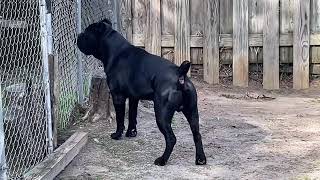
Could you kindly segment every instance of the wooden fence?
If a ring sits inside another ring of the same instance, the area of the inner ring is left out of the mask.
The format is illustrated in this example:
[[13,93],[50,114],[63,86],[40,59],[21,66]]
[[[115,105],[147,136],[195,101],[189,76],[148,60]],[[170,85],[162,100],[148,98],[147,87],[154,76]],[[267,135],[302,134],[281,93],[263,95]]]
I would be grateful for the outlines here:
[[[320,24],[320,0],[120,0],[118,6],[119,19],[118,17],[119,30],[136,46],[144,47],[150,52],[164,57],[178,64],[185,60],[190,60],[194,66],[203,66],[203,76],[205,81],[211,84],[219,83],[219,68],[221,64],[232,64],[234,85],[243,87],[248,86],[249,76],[249,63],[263,63],[263,88],[268,89],[279,89],[279,64],[292,64],[293,80],[293,89],[304,89],[309,87],[309,80],[310,74],[320,74]],[[221,53],[226,48],[232,56],[222,57]],[[256,52],[249,49],[253,47],[258,48]]]

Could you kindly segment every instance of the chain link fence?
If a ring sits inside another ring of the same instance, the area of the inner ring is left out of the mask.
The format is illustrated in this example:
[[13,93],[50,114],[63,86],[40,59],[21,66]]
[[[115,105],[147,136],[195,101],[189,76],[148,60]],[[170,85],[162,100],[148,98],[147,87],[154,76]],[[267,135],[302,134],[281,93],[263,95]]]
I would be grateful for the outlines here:
[[[117,2],[117,0],[82,0],[81,21],[82,29],[83,31],[86,27],[92,23],[99,21],[105,18],[109,18],[112,22],[115,18],[114,10],[115,6],[115,2]],[[83,64],[84,92],[87,97],[89,94],[91,77],[96,74],[103,75],[104,75],[103,67],[101,62],[96,59],[92,56],[86,56],[82,55]]]
[[57,66],[58,64],[57,70],[58,74],[56,76],[58,85],[57,85],[59,94],[58,95],[57,103],[58,105],[58,112],[56,112],[56,117],[59,121],[59,129],[65,128],[69,123],[71,113],[75,105],[78,101],[79,93],[78,85],[79,81],[78,76],[78,65],[77,58],[76,54],[77,50],[75,45],[77,33],[77,23],[76,19],[77,11],[77,6],[76,1],[56,0],[51,0],[53,40],[54,55]]
[[[41,30],[41,21],[40,0],[0,0],[0,76],[1,94],[3,102],[3,110],[4,119],[5,142],[6,160],[9,179],[19,179],[22,175],[44,159],[48,154],[48,124],[46,109],[48,107],[46,103],[46,92],[43,57],[42,41],[43,34]],[[92,57],[87,57],[78,52],[76,45],[76,38],[78,33],[77,28],[78,23],[77,16],[79,12],[77,9],[77,0],[46,0],[48,8],[52,15],[52,20],[53,54],[56,67],[55,81],[58,94],[55,98],[57,107],[54,120],[58,121],[58,129],[65,129],[70,124],[71,116],[76,104],[79,103],[79,96],[88,97],[91,78],[95,73],[104,74],[101,63]],[[105,18],[114,19],[113,9],[115,0],[81,0],[81,28],[82,30],[90,24]],[[83,87],[83,91],[79,91],[79,87]],[[82,63],[79,66],[79,59]],[[78,86],[80,82],[83,86]]]
[[39,1],[35,0],[0,0],[0,78],[1,92],[3,103],[3,115],[5,138],[5,152],[9,177],[12,179],[17,179],[27,170],[43,160],[47,154],[47,123],[46,118],[43,76],[43,70],[41,44],[39,10]]
[[[78,83],[83,83],[83,89],[84,97],[88,96],[91,78],[96,73],[103,73],[103,69],[101,63],[93,57],[86,57],[81,53],[77,56],[76,38],[77,34],[77,6],[76,1],[52,0],[53,30],[54,44],[54,54],[58,62],[59,76],[58,74],[59,90],[60,91],[58,102],[59,106],[58,110],[59,128],[64,129],[70,122],[72,111],[76,103],[78,103],[78,97],[80,96]],[[112,12],[113,4],[111,0],[81,0],[81,25],[82,30],[90,24],[105,18],[113,19],[112,16],[113,16]],[[78,62],[78,56],[82,62],[82,67],[79,69]],[[77,75],[79,70],[80,70],[81,77]],[[78,78],[83,78],[82,81]]]

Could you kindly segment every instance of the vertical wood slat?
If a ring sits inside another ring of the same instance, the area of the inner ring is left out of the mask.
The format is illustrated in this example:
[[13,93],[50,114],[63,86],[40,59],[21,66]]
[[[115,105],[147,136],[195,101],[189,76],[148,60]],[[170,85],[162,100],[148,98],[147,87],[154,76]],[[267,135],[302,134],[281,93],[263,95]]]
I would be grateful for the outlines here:
[[118,13],[119,13],[118,17],[121,18],[118,20],[119,26],[118,31],[130,42],[132,42],[133,38],[132,23],[132,0],[120,0],[116,2],[119,3],[117,7],[119,8]]
[[133,26],[133,34],[140,35],[141,35],[145,34],[146,28],[147,18],[146,1],[144,0],[132,0],[132,12],[133,18],[132,22]]
[[[206,19],[204,12],[204,0],[198,1],[200,0],[190,0],[190,34],[193,36],[199,36],[203,35],[204,31],[204,19]],[[190,51],[190,59],[193,65],[197,64],[198,65],[203,64],[203,49],[201,48],[191,48]]]
[[[189,0],[176,0],[175,7],[176,16],[175,19],[175,56],[174,61],[176,65],[180,66],[181,63],[186,60],[190,61],[190,8],[190,4]],[[190,72],[189,70],[189,74],[190,76]]]
[[[249,27],[249,34],[263,33],[264,19],[263,20],[264,6],[264,0],[248,0],[248,11],[249,17],[248,15]],[[263,61],[263,47],[252,47],[250,48],[249,49],[249,64],[252,63],[262,63]]]
[[59,90],[57,81],[59,72],[58,67],[58,62],[52,54],[49,54],[48,61],[49,59],[49,70],[50,86],[51,104],[52,125],[52,132],[53,144],[53,148],[55,148],[57,147],[58,139],[58,131],[57,133],[58,125],[58,105],[57,101],[59,96],[57,96]]
[[147,29],[145,46],[147,51],[153,54],[158,55],[160,56],[161,54],[161,20],[160,22],[161,1],[159,0],[148,0],[147,19]]
[[[320,33],[320,0],[311,0],[311,28],[310,26],[311,33]],[[311,58],[311,62],[314,63],[320,63],[320,47],[318,46],[313,46],[311,49],[311,55],[310,53]]]
[[[220,5],[219,3],[220,9],[219,15],[220,17],[220,34],[232,34],[233,32],[233,0],[220,0]],[[226,62],[230,62],[231,65],[232,63],[232,57],[233,55],[232,50],[231,48],[225,49],[227,48],[222,48],[219,54],[220,54],[220,61],[221,63]]]
[[219,28],[219,7],[219,0],[205,0],[204,4],[205,16],[204,41],[203,51],[204,53],[204,60],[203,64],[204,68],[204,79],[207,83],[212,84],[218,84],[219,82]]
[[232,34],[233,30],[233,0],[220,0],[220,5],[219,3],[220,9],[219,15],[220,19],[220,33],[223,34]]
[[[174,35],[175,27],[174,21],[175,17],[175,0],[161,0],[161,27],[162,35]],[[162,47],[162,57],[167,59],[171,61],[172,63],[174,60],[174,48],[172,47]]]
[[246,0],[233,0],[233,85],[243,87],[247,87],[248,85],[248,53],[249,47],[248,36],[248,1]]
[[[293,0],[280,0],[280,34],[292,33],[293,27],[293,22]],[[292,63],[293,61],[293,47],[280,47],[280,62],[283,63]]]
[[309,87],[309,59],[310,37],[310,0],[294,0],[294,18],[293,41],[293,54],[294,52],[293,61],[293,89],[305,89]]
[[264,47],[263,56],[263,89],[279,89],[279,33],[279,10],[278,12],[279,5],[279,0],[264,0],[264,17],[263,40],[263,49]]

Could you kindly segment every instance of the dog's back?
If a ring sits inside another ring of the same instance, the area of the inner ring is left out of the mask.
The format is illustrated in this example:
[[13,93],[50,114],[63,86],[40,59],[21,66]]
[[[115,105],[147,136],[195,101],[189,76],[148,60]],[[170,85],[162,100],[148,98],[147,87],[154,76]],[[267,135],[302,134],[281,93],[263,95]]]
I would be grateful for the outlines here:
[[109,84],[118,86],[109,88],[117,88],[117,91],[125,91],[125,94],[141,99],[150,99],[153,95],[154,91],[158,89],[166,88],[166,86],[175,86],[178,81],[179,77],[178,66],[169,61],[158,56],[153,55],[140,48],[132,46],[124,51],[127,51],[121,55],[115,60],[116,62],[108,73],[110,80],[114,82]]

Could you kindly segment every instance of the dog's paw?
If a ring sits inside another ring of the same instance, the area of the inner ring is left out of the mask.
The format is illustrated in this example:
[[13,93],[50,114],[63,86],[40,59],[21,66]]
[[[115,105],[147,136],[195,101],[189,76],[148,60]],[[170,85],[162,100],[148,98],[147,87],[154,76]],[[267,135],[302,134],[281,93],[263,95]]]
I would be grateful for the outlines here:
[[167,163],[166,162],[163,157],[158,157],[160,158],[157,158],[154,162],[155,165],[159,166],[163,166]]
[[137,130],[135,129],[128,130],[130,129],[128,129],[125,135],[127,137],[136,137],[137,135]]
[[199,156],[200,157],[196,157],[196,159],[195,164],[198,165],[206,165],[207,163],[206,157],[204,155],[203,157]]
[[118,132],[114,133],[112,133],[111,136],[112,139],[116,140],[120,140],[122,136],[122,133]]

